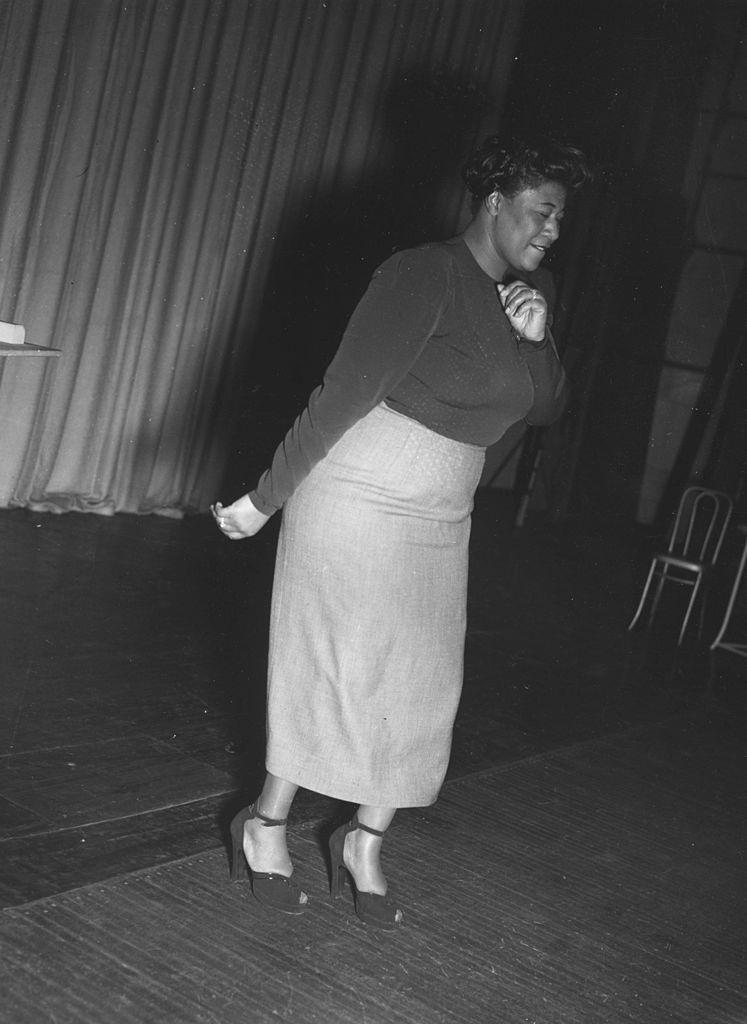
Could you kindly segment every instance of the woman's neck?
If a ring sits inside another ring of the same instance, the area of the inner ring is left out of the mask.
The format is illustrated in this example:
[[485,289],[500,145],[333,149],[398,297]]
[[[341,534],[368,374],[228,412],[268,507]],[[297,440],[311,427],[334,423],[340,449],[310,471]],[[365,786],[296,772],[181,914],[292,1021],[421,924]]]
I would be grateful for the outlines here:
[[496,282],[501,282],[508,268],[505,260],[501,259],[490,244],[480,223],[479,218],[475,218],[464,231],[461,236],[481,269]]

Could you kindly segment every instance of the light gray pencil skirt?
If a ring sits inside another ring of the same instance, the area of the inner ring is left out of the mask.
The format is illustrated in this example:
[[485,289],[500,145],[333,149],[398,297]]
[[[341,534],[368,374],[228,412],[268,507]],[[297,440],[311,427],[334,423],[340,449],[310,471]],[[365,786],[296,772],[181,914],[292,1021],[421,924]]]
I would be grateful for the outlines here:
[[298,488],[284,508],[277,555],[272,606],[269,661],[267,771],[322,794],[350,802],[397,807],[429,805],[437,798],[448,764],[454,720],[462,687],[466,608],[468,543],[474,494],[484,463],[484,449],[445,438],[382,404],[352,427]]

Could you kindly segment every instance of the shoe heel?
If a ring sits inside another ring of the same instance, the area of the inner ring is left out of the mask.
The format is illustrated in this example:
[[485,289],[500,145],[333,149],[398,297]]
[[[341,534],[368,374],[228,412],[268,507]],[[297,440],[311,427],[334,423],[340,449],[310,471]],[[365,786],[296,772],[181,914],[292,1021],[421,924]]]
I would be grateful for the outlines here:
[[347,870],[343,864],[339,864],[332,872],[332,882],[330,888],[331,895],[333,899],[338,899],[343,897],[346,878],[347,876]]
[[330,893],[333,899],[339,899],[343,894],[344,884],[347,871],[344,864],[343,856],[345,837],[349,830],[346,824],[336,829],[329,839],[330,865]]
[[230,881],[235,882],[240,881],[249,877],[248,867],[243,849],[243,840],[244,824],[247,818],[246,809],[241,811],[235,816],[230,825],[231,844],[232,848],[230,870]]

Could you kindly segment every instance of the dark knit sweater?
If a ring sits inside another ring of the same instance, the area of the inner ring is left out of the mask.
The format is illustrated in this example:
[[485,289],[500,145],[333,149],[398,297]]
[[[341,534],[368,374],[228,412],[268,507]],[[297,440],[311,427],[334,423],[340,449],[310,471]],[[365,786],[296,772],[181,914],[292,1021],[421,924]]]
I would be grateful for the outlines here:
[[269,514],[280,508],[298,485],[350,427],[384,399],[389,407],[452,439],[480,446],[492,444],[521,418],[532,424],[553,422],[565,404],[566,379],[548,331],[546,344],[538,347],[517,340],[499,301],[494,280],[480,268],[463,239],[458,238],[402,251],[380,265],[351,318],[337,352],[319,386],[277,450],[271,465],[249,496],[259,511]]

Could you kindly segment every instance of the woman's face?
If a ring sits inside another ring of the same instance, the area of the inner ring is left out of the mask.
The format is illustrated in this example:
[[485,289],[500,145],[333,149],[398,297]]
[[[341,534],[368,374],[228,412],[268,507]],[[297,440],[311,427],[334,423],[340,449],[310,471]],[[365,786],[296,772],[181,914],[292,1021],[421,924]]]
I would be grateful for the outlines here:
[[507,266],[519,271],[532,271],[537,269],[549,247],[557,240],[560,232],[560,221],[564,214],[566,190],[561,184],[553,181],[546,181],[535,187],[525,188],[510,199],[497,192],[490,198],[492,215],[489,226],[490,242],[496,254]]

